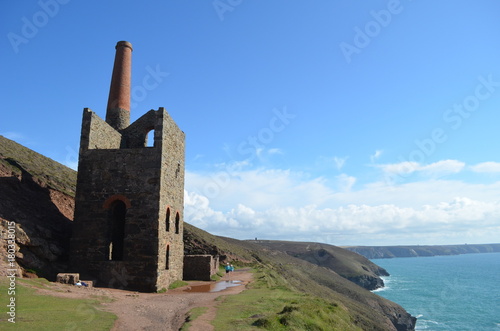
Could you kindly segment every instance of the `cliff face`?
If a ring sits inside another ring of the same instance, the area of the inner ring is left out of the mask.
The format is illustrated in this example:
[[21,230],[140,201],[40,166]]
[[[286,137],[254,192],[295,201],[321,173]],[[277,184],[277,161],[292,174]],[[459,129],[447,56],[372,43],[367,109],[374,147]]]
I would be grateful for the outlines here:
[[[22,146],[0,136],[0,228],[2,235],[2,248],[6,250],[6,239],[9,229],[9,225],[15,229],[15,254],[18,264],[17,275],[28,275],[31,271],[52,280],[57,273],[65,270],[68,257],[69,239],[71,235],[71,222],[73,215],[73,197],[60,191],[70,188],[53,177],[40,175],[44,170],[32,171],[38,166],[56,164],[55,162]],[[66,172],[76,174],[73,170],[64,167]],[[5,272],[5,262],[2,258],[2,266],[1,270]],[[62,173],[57,176],[67,176]],[[53,166],[50,171],[54,171]]]
[[423,257],[428,256],[451,255],[481,253],[500,252],[500,244],[476,244],[472,245],[447,245],[425,246],[359,246],[345,247],[345,249],[355,252],[369,259],[371,259],[405,257]]

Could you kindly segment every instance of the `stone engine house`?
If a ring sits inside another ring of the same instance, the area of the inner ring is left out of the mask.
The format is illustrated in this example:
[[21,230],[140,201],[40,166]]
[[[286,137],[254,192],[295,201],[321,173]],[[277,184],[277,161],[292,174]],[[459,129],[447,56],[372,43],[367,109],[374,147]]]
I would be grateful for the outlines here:
[[[173,281],[182,279],[184,250],[183,237],[184,159],[185,136],[163,107],[149,111],[130,125],[130,94],[132,45],[124,40],[116,44],[116,52],[105,121],[88,108],[84,109],[80,144],[75,212],[70,257],[72,270],[81,274],[81,278],[94,280],[98,286],[153,292],[169,286]],[[147,147],[148,132],[154,130],[154,141],[151,147]]]

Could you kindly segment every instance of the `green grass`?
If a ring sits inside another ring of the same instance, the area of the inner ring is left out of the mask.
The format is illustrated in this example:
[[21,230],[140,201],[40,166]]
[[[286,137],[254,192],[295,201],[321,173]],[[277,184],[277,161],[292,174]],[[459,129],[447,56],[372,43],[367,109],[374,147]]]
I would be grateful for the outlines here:
[[254,276],[255,280],[248,289],[237,295],[220,297],[221,304],[218,306],[216,319],[212,322],[216,330],[328,330],[360,330],[351,320],[350,315],[342,305],[292,290],[285,279],[271,269],[260,269]]
[[114,314],[97,309],[104,300],[100,297],[89,299],[69,299],[37,294],[35,289],[27,286],[27,284],[33,285],[37,287],[43,287],[44,281],[22,280],[17,279],[15,298],[16,308],[16,312],[15,324],[7,321],[9,317],[7,304],[10,297],[8,294],[8,284],[4,279],[0,283],[0,293],[2,293],[0,301],[0,322],[2,330],[110,330],[113,325],[116,318]]
[[180,287],[182,287],[188,285],[188,283],[184,281],[178,280],[175,281],[171,284],[169,285],[169,289],[174,289]]
[[198,307],[190,310],[186,319],[186,323],[182,326],[181,331],[188,331],[191,326],[191,322],[195,320],[197,318],[202,315],[206,312],[208,308],[206,307]]
[[210,277],[212,281],[217,281],[221,279],[224,275],[225,274],[225,270],[224,266],[220,265],[219,264],[218,272]]

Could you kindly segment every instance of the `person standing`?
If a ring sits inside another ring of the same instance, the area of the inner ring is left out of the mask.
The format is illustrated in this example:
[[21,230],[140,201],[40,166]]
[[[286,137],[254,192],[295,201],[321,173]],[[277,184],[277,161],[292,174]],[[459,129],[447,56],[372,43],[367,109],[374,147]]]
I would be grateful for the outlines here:
[[231,266],[228,261],[225,267],[226,275],[228,275],[232,270],[231,271]]

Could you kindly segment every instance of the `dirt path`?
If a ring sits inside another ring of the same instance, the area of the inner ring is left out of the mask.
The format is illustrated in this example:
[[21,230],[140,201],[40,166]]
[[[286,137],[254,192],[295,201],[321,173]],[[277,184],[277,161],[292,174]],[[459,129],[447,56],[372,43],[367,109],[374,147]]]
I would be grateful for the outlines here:
[[113,298],[113,302],[103,304],[105,310],[114,313],[119,317],[111,331],[159,330],[166,331],[177,331],[184,324],[187,312],[196,307],[207,307],[206,312],[191,323],[190,331],[206,331],[213,330],[213,326],[209,323],[216,317],[217,307],[216,298],[222,295],[228,295],[237,294],[243,291],[252,279],[252,275],[246,268],[234,271],[230,277],[225,276],[220,280],[230,282],[241,281],[241,285],[228,288],[218,292],[199,293],[186,291],[191,287],[210,284],[214,282],[192,282],[187,286],[160,294],[156,293],[143,293],[112,289],[97,288],[91,289],[70,287],[58,283],[58,287],[65,287],[66,290],[57,292],[49,290],[39,290],[45,294],[55,295],[65,297],[80,298],[103,295]]

